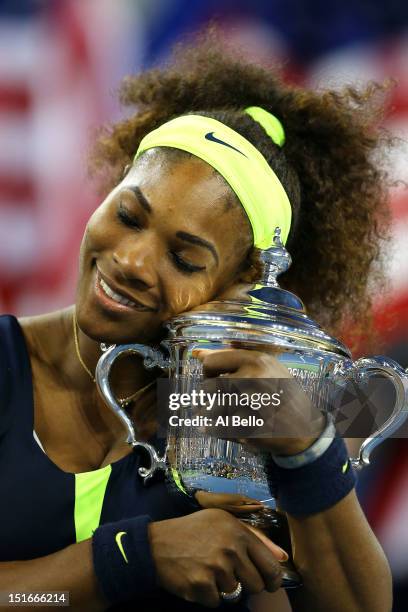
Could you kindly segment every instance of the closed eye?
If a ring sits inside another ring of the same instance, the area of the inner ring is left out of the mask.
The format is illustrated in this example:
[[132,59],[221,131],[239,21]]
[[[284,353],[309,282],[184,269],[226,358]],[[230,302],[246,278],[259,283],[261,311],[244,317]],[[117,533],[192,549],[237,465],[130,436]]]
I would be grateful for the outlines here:
[[[192,273],[201,271],[206,269],[206,266],[202,266],[196,265],[186,261],[176,252],[172,251],[169,254],[173,262],[178,269],[184,273],[190,274]],[[117,217],[121,223],[127,226],[140,231],[142,227],[137,218],[129,213],[129,212],[125,207],[121,201],[117,211]]]
[[117,211],[117,217],[122,223],[128,227],[131,227],[135,229],[141,229],[141,226],[137,218],[129,213],[129,212],[123,205],[120,201],[119,207]]
[[182,258],[175,252],[170,252],[170,256],[177,267],[182,271],[186,273],[191,273],[201,271],[206,269],[206,266],[200,266],[192,264],[186,261]]

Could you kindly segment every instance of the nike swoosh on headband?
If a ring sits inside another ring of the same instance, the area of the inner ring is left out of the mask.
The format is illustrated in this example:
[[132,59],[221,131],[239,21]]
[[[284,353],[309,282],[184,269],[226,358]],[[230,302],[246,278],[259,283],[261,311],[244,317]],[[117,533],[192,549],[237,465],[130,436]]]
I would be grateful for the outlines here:
[[236,151],[242,155],[246,157],[247,157],[244,153],[232,145],[226,142],[221,140],[214,136],[214,132],[209,132],[204,135],[206,139],[214,142],[228,147]]
[[115,537],[115,540],[122,555],[127,564],[128,563],[128,559],[127,558],[122,544],[121,539],[127,532],[121,531],[117,533]]

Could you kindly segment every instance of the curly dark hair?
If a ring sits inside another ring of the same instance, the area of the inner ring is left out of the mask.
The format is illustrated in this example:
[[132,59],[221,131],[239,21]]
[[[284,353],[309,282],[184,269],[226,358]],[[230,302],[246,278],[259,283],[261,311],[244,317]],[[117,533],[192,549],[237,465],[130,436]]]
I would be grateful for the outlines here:
[[[310,90],[285,83],[276,67],[267,68],[249,62],[219,46],[215,32],[207,32],[200,40],[177,45],[168,65],[124,78],[119,91],[121,104],[135,108],[134,113],[119,123],[101,129],[91,158],[91,170],[104,176],[104,189],[110,189],[120,180],[127,165],[131,163],[139,143],[146,133],[172,118],[193,112],[218,119],[244,136],[260,150],[285,187],[293,208],[293,224],[287,246],[293,257],[292,267],[281,279],[281,285],[297,293],[303,300],[309,313],[332,333],[339,334],[359,322],[359,329],[368,329],[372,302],[368,279],[383,280],[379,244],[389,236],[388,178],[379,161],[389,139],[381,128],[385,94],[389,86],[371,83],[360,89],[349,87],[340,90]],[[273,143],[261,126],[243,111],[247,106],[260,106],[276,115],[283,123],[287,142],[281,149]],[[252,276],[259,272],[257,250],[253,249],[249,261]]]

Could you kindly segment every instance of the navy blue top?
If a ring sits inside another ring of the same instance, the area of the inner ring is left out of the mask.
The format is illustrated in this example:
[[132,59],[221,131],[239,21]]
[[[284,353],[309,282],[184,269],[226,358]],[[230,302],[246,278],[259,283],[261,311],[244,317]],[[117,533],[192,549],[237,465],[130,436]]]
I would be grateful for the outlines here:
[[[32,376],[29,356],[23,333],[16,317],[4,315],[0,317],[0,489],[2,496],[0,507],[0,561],[12,561],[33,559],[50,554],[76,542],[74,518],[75,488],[75,474],[63,471],[45,454],[33,437],[34,417]],[[144,461],[136,450],[121,459],[113,463],[103,502],[100,524],[140,515],[149,515],[153,521],[177,517],[192,513],[196,509],[187,496],[167,486],[162,475],[145,487],[138,475],[138,467]],[[132,610],[164,610],[169,607],[182,611],[205,610],[203,606],[189,603],[158,588],[156,599],[134,601]],[[243,603],[234,605],[235,612],[247,610]],[[163,446],[164,440],[154,439],[155,447]],[[218,609],[230,609],[227,603]]]

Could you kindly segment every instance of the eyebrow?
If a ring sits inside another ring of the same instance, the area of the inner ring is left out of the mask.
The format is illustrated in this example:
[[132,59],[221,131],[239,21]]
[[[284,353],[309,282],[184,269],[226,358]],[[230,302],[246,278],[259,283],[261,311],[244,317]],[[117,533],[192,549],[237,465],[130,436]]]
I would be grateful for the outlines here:
[[187,242],[201,246],[207,248],[212,254],[215,260],[218,266],[219,260],[218,254],[213,244],[195,235],[193,235],[183,231],[176,232],[177,237]]
[[146,211],[147,213],[151,214],[153,211],[151,206],[149,202],[138,186],[127,186],[122,189],[125,190],[129,190],[134,193],[141,205]]

